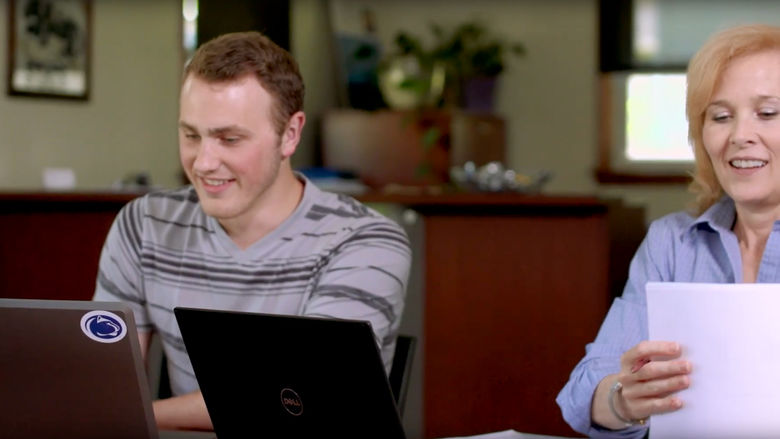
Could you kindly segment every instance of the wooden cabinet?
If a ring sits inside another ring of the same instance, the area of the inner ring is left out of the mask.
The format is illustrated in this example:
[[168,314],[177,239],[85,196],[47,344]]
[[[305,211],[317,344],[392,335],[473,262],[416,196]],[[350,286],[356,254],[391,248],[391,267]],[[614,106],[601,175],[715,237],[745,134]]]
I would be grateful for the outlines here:
[[629,260],[645,232],[643,210],[589,197],[526,196],[513,194],[448,194],[436,196],[385,196],[383,201],[402,204],[421,213],[424,222],[423,269],[423,349],[417,361],[422,361],[423,432],[425,438],[470,435],[513,428],[523,432],[567,436],[577,436],[565,423],[554,400],[577,361],[584,355],[584,346],[594,338],[613,296],[623,287]]
[[0,193],[0,287],[0,297],[81,300],[90,300],[94,294],[99,256],[107,233],[118,211],[137,194],[95,193],[91,194],[57,193]]
[[373,112],[349,109],[332,110],[325,114],[322,126],[323,156],[324,165],[331,168],[355,173],[368,185],[374,188],[380,188],[389,184],[404,185],[423,185],[438,184],[449,181],[449,167],[472,161],[479,165],[492,161],[503,161],[505,153],[505,124],[503,119],[492,114],[437,110],[419,111],[400,111],[382,110]]

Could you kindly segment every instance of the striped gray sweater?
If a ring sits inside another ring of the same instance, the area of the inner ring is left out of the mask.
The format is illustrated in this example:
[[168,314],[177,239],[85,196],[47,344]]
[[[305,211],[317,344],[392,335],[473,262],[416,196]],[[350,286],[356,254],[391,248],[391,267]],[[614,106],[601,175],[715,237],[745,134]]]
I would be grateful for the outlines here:
[[198,388],[172,309],[178,306],[283,314],[336,317],[371,321],[387,371],[390,366],[403,307],[411,260],[411,253],[407,237],[397,224],[349,197],[322,191],[306,180],[304,194],[298,208],[279,227],[245,250],[238,248],[215,219],[204,214],[193,187],[151,193],[132,201],[121,210],[111,228],[102,251],[94,300],[124,301],[132,307],[139,331],[156,331],[160,336],[167,359],[173,395],[192,392]]

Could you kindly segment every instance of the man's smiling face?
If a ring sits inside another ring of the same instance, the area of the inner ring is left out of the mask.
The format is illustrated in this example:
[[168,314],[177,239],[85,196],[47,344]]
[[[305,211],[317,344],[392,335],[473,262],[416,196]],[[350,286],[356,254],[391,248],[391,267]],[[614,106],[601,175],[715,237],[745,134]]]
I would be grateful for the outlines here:
[[287,155],[283,153],[279,135],[276,131],[272,116],[272,109],[276,102],[255,77],[247,75],[232,81],[222,82],[208,82],[191,74],[183,84],[180,98],[179,141],[180,158],[184,171],[197,192],[204,212],[220,220],[240,219],[251,216],[258,211],[264,198],[277,181],[281,162]]

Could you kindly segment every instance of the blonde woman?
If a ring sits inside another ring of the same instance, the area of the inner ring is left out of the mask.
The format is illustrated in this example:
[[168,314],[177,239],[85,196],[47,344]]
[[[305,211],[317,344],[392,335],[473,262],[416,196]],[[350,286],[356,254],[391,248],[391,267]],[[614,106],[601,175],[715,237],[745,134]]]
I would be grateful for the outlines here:
[[689,62],[686,110],[689,125],[689,137],[695,151],[696,168],[691,188],[696,195],[694,211],[674,213],[653,222],[630,267],[629,278],[622,296],[615,300],[594,342],[586,346],[586,355],[575,368],[557,400],[566,421],[576,430],[591,437],[641,437],[646,434],[650,415],[686,409],[677,392],[688,387],[693,365],[680,358],[681,348],[675,341],[648,340],[644,286],[648,281],[737,283],[748,282],[780,283],[780,120],[780,26],[750,25],[728,29],[712,36]]

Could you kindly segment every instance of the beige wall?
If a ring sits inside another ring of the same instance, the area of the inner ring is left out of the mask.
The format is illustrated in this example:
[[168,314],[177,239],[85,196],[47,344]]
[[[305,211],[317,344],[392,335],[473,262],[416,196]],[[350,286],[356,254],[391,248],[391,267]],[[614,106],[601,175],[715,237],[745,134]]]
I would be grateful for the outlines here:
[[[292,50],[299,62],[307,87],[306,109],[308,121],[294,164],[302,167],[314,163],[318,124],[323,111],[336,103],[335,81],[325,18],[331,11],[336,27],[349,29],[362,5],[369,4],[377,16],[377,33],[387,47],[400,28],[427,37],[429,21],[451,24],[474,18],[490,23],[493,32],[524,43],[529,54],[523,59],[511,59],[499,86],[498,111],[508,120],[508,165],[519,170],[549,169],[555,176],[546,190],[557,193],[595,193],[646,205],[648,220],[681,208],[689,198],[683,186],[628,186],[598,185],[593,178],[596,156],[597,0],[425,0],[370,1],[364,0],[331,0],[336,7],[328,11],[321,0],[292,0],[291,5]],[[92,97],[87,103],[10,97],[0,92],[0,190],[33,189],[41,187],[41,173],[44,167],[71,167],[77,172],[78,189],[101,189],[130,172],[149,171],[155,183],[167,187],[177,185],[176,118],[180,63],[179,0],[95,0],[94,15]],[[6,72],[6,44],[0,44],[0,71]],[[0,0],[0,23],[7,23],[7,0]]]
[[291,26],[291,51],[296,58],[306,87],[304,110],[308,117],[301,141],[292,161],[295,167],[306,167],[316,162],[315,146],[318,141],[318,130],[321,116],[327,108],[335,106],[337,101],[335,84],[336,78],[331,61],[331,48],[327,37],[329,31],[326,2],[321,0],[292,0],[290,14]]
[[[131,172],[148,171],[154,184],[168,186],[176,184],[178,168],[176,127],[177,113],[178,79],[180,68],[180,0],[95,0],[93,5],[92,65],[91,96],[88,102],[6,96],[5,92],[0,93],[0,190],[35,189],[42,187],[42,170],[47,167],[66,167],[75,170],[78,189],[100,190],[109,187],[112,182]],[[7,62],[6,26],[9,0],[0,0],[0,27],[3,31],[0,46],[0,70],[5,85]]]

